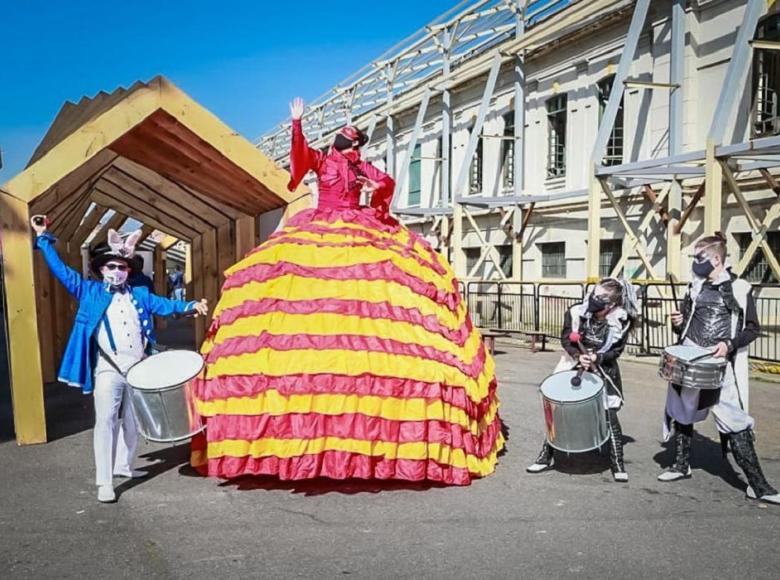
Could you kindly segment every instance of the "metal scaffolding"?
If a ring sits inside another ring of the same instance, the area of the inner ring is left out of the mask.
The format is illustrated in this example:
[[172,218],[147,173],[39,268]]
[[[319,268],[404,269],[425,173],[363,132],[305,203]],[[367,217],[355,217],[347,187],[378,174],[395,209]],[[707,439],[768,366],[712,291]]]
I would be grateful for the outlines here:
[[[753,240],[736,268],[741,274],[760,247],[774,275],[780,280],[780,267],[766,240],[766,233],[780,216],[780,197],[759,220],[741,190],[740,180],[757,175],[780,196],[780,188],[768,168],[780,167],[780,137],[759,138],[733,144],[724,142],[729,123],[747,81],[753,50],[779,50],[780,44],[754,38],[757,23],[768,7],[766,0],[748,0],[703,150],[683,153],[684,54],[686,46],[686,0],[671,0],[670,78],[651,81],[629,77],[642,34],[646,32],[651,0],[483,0],[463,2],[313,103],[303,122],[316,147],[328,143],[337,129],[347,121],[374,131],[379,124],[384,128],[387,172],[397,177],[399,193],[405,184],[414,152],[432,107],[440,107],[440,196],[427,207],[402,207],[396,198],[392,209],[398,215],[421,222],[443,247],[452,248],[451,260],[459,277],[473,277],[487,260],[495,265],[499,277],[504,277],[496,244],[484,234],[476,219],[487,213],[499,214],[499,225],[513,243],[513,278],[522,279],[523,236],[539,203],[567,200],[588,201],[587,278],[598,279],[602,214],[608,207],[622,226],[631,251],[641,262],[647,279],[661,280],[669,273],[681,276],[682,229],[698,204],[703,207],[705,232],[720,230],[724,182],[733,193],[752,230]],[[590,157],[590,185],[585,189],[561,192],[526,192],[524,179],[525,107],[525,67],[529,54],[587,25],[602,22],[611,15],[630,20],[620,59]],[[669,143],[666,157],[608,166],[603,159],[625,89],[669,91]],[[509,195],[467,195],[470,166],[481,138],[512,139],[514,179]],[[484,85],[462,162],[451,183],[452,89],[479,78]],[[481,135],[500,73],[509,65],[513,71],[514,135]],[[288,163],[289,123],[284,123],[260,140],[259,147],[280,164]],[[647,250],[646,233],[656,223],[665,233],[666,272],[661,272]],[[416,111],[416,119],[405,143],[406,152],[398,165],[396,158],[396,116]],[[654,208],[638,220],[629,219],[618,200],[639,195]],[[463,242],[470,231],[483,246],[477,262],[467,271]],[[612,271],[618,274],[631,256],[625,251]]]

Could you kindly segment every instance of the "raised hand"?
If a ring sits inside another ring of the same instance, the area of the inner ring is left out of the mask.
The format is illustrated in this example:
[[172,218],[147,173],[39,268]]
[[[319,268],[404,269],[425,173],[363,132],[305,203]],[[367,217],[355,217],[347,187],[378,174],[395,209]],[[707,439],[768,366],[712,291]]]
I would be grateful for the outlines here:
[[302,98],[296,97],[291,101],[290,105],[290,110],[291,116],[293,120],[299,120],[302,118],[305,108],[304,102]]
[[37,233],[35,234],[39,236],[46,232],[49,221],[45,215],[34,215],[31,219],[31,223],[33,230]]

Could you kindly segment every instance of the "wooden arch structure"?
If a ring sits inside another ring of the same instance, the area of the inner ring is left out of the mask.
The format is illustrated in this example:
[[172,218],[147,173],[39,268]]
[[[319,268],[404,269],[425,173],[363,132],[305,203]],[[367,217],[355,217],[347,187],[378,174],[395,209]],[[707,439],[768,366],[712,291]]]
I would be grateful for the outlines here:
[[[64,105],[24,171],[0,187],[0,213],[8,319],[10,367],[15,428],[19,444],[45,442],[46,434],[42,384],[56,380],[57,363],[64,348],[75,304],[51,276],[41,258],[33,252],[29,217],[40,213],[49,215],[62,257],[80,271],[82,246],[88,238],[99,242],[110,228],[119,228],[130,217],[142,223],[145,237],[155,230],[167,234],[155,247],[155,263],[162,268],[165,250],[178,240],[189,242],[193,294],[216,304],[224,270],[257,244],[257,216],[285,206],[301,195],[287,192],[288,175],[250,143],[161,76],[149,81]],[[202,340],[207,321],[197,318],[196,339]]]

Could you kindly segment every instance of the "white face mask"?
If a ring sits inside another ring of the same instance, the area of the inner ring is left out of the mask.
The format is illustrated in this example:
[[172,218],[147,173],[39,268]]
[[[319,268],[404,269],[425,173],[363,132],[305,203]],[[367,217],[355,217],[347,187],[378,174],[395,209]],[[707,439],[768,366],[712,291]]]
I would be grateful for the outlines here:
[[103,277],[104,281],[108,282],[111,286],[118,286],[122,285],[126,282],[128,275],[128,270],[110,269],[104,266],[101,270]]

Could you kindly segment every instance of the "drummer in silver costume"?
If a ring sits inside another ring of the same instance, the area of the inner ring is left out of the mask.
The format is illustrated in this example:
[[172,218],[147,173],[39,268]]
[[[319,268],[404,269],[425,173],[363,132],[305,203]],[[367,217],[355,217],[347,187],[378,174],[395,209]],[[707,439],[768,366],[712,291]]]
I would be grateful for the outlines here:
[[[624,350],[627,338],[636,315],[636,299],[633,287],[628,281],[611,278],[606,278],[597,285],[582,304],[575,305],[565,314],[561,341],[564,352],[554,372],[569,370],[577,366],[600,373],[605,382],[607,391],[606,411],[610,430],[609,446],[611,470],[615,481],[626,482],[628,478],[623,459],[622,430],[617,414],[623,403],[622,380],[617,360]],[[553,449],[545,439],[541,452],[533,464],[527,467],[528,472],[537,473],[552,467],[554,462]],[[583,354],[577,344],[571,341],[572,332],[579,333],[581,343],[589,354]]]
[[700,239],[696,244],[692,280],[680,311],[672,314],[673,329],[680,337],[680,344],[713,349],[714,357],[725,357],[728,363],[722,379],[720,389],[697,389],[670,383],[667,397],[664,430],[665,440],[673,434],[675,459],[673,466],[659,475],[658,480],[669,482],[691,477],[690,457],[694,423],[704,420],[711,409],[723,443],[730,448],[736,462],[743,471],[748,482],[747,496],[771,503],[780,503],[780,495],[766,480],[755,451],[753,434],[754,420],[748,413],[748,345],[758,337],[760,327],[750,284],[732,274],[725,266],[726,252],[726,241],[721,233]]

